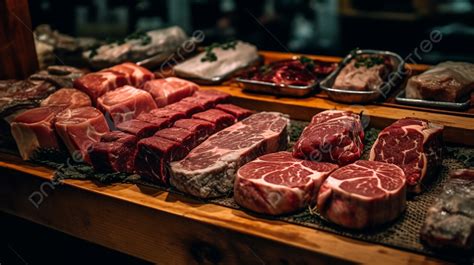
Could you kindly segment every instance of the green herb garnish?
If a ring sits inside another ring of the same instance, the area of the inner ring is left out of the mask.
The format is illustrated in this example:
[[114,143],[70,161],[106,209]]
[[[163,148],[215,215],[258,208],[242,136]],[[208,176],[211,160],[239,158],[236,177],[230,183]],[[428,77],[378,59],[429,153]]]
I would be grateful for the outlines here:
[[214,43],[209,46],[205,47],[205,53],[203,57],[201,58],[201,62],[213,62],[218,60],[218,58],[216,54],[215,54],[213,50],[216,48],[220,48],[224,50],[234,49],[235,50],[237,43],[238,42],[234,40],[222,44],[216,43]]
[[383,64],[385,60],[384,59],[382,56],[365,56],[359,55],[355,57],[356,62],[354,64],[356,68],[357,68],[365,66],[366,68],[370,68],[376,65],[378,65]]

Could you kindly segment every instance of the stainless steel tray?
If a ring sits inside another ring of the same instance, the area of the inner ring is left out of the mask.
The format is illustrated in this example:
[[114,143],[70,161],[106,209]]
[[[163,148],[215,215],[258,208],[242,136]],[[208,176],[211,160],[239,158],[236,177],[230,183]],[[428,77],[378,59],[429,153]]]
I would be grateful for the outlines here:
[[405,90],[404,89],[398,93],[395,99],[398,103],[409,105],[425,107],[440,108],[446,109],[463,110],[469,108],[470,104],[470,100],[468,99],[467,101],[459,103],[455,102],[449,102],[435,101],[419,99],[406,98],[405,94]]
[[[327,92],[330,98],[335,101],[346,103],[368,103],[376,100],[382,96],[386,98],[391,90],[393,88],[398,86],[403,80],[405,76],[403,75],[405,62],[399,55],[388,51],[370,50],[368,49],[364,50],[358,49],[346,56],[335,71],[325,78],[320,84],[321,89]],[[388,76],[389,78],[379,89],[371,91],[360,91],[336,89],[332,88],[336,78],[344,66],[348,64],[356,55],[361,55],[364,54],[373,54],[389,56],[393,65],[393,71]]]
[[305,86],[297,86],[293,85],[279,84],[255,80],[245,79],[239,77],[239,78],[234,79],[238,82],[242,84],[244,90],[272,94],[277,95],[290,96],[303,97],[309,95],[313,91],[314,91],[318,84],[316,81],[312,84]]

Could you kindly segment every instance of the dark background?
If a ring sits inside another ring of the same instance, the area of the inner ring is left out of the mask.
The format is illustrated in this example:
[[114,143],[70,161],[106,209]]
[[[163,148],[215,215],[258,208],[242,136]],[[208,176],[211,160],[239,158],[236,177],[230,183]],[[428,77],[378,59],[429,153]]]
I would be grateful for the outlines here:
[[286,0],[208,0],[147,0],[135,1],[119,0],[115,1],[99,0],[80,1],[76,0],[30,0],[30,7],[33,26],[45,23],[50,24],[52,28],[74,36],[93,36],[101,39],[121,37],[138,30],[159,28],[171,25],[181,25],[189,34],[198,29],[205,31],[207,43],[235,38],[245,40],[257,45],[260,49],[343,56],[356,47],[378,49],[394,51],[405,57],[414,52],[433,30],[441,30],[443,37],[439,43],[433,43],[433,48],[428,52],[424,52],[417,63],[434,63],[446,60],[460,60],[474,62],[474,0],[384,0],[298,0],[294,1]]

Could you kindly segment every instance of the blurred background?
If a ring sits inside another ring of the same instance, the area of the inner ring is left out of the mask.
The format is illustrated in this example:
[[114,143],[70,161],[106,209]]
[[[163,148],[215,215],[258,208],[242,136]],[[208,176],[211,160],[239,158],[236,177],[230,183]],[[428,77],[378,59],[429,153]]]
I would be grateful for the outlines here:
[[[29,0],[33,27],[43,24],[50,24],[53,29],[75,36],[84,36],[102,39],[119,38],[136,31],[154,29],[172,25],[179,25],[190,34],[195,30],[204,30],[206,43],[237,38],[253,43],[263,50],[288,51],[302,53],[343,56],[356,47],[389,50],[399,53],[403,57],[416,55],[417,63],[434,63],[445,60],[460,60],[474,62],[474,0],[292,0],[154,0],[126,1],[88,0],[84,1],[72,0]],[[420,52],[422,40],[430,40],[430,35],[435,29],[442,33],[442,39],[434,44],[430,52]]]

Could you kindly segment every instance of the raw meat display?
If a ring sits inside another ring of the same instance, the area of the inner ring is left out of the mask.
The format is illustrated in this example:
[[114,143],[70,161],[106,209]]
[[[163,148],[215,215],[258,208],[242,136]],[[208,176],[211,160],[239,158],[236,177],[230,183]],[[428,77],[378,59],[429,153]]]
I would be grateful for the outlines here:
[[234,41],[232,42],[226,43],[212,49],[212,51],[203,52],[188,60],[177,65],[173,68],[176,75],[187,78],[194,78],[206,80],[211,80],[217,77],[225,77],[242,68],[247,66],[258,59],[257,48],[253,45],[240,41]]
[[190,117],[194,114],[205,110],[200,104],[196,103],[179,101],[179,102],[174,103],[167,106],[163,108],[167,109],[172,110],[184,113],[186,117]]
[[83,92],[73,88],[61,88],[49,96],[41,102],[40,106],[44,107],[47,106],[58,106],[68,108],[74,108],[90,106],[92,105],[91,101],[88,95]]
[[127,121],[117,124],[116,127],[118,130],[134,135],[139,139],[149,137],[153,135],[159,130],[165,128],[169,126],[169,122],[155,123],[150,123],[135,119],[134,119]]
[[117,65],[116,65],[108,69],[124,74],[126,76],[128,83],[128,84],[136,87],[140,87],[141,86],[147,81],[154,79],[154,74],[148,70],[133,63],[127,62]]
[[162,107],[179,101],[184,98],[193,95],[195,91],[199,88],[195,83],[185,80],[179,78],[171,77],[161,79],[157,79],[149,81],[144,84],[143,89],[149,92],[153,97],[158,107]]
[[259,67],[253,67],[240,76],[245,79],[260,81],[278,84],[301,86],[307,86],[313,84],[322,78],[328,75],[336,69],[337,65],[336,63],[331,63],[314,60],[306,57],[301,57],[297,59],[290,59],[278,61]]
[[243,207],[259,213],[274,215],[280,215],[295,212],[313,204],[320,188],[321,184],[332,171],[338,168],[338,165],[321,162],[316,162],[294,158],[290,152],[278,152],[261,156],[255,160],[248,163],[241,167],[237,172],[236,179],[234,185],[234,200]]
[[336,78],[334,83],[333,88],[337,89],[361,91],[372,91],[380,89],[393,67],[389,58],[381,55],[358,55],[345,66],[342,69]]
[[113,131],[102,135],[100,142],[93,143],[89,152],[89,156],[94,169],[100,172],[121,172],[134,173],[134,166],[133,162],[136,149],[137,138],[133,135],[118,131]]
[[435,248],[445,248],[458,249],[471,251],[474,247],[474,169],[462,169],[451,173],[448,181],[443,188],[441,195],[436,198],[434,203],[428,210],[424,224],[421,230],[421,239],[428,245]]
[[469,98],[471,92],[474,91],[474,64],[462,62],[453,62],[449,61],[441,63],[422,73],[422,74],[413,76],[408,80],[406,88],[406,97],[409,98],[440,101],[455,102],[464,101]]
[[344,227],[356,229],[371,228],[394,220],[404,211],[406,202],[406,182],[404,173],[402,169],[395,165],[383,162],[359,160],[352,164],[340,168],[332,172],[324,182],[319,191],[317,199],[317,205],[319,213],[328,220]]
[[79,78],[74,81],[74,87],[84,92],[90,96],[91,100],[95,103],[99,97],[103,95],[107,92],[116,88],[126,85],[128,81],[125,75],[121,73],[115,71],[107,70],[96,72],[87,74]]
[[223,196],[232,192],[235,175],[238,168],[248,162],[264,154],[283,150],[287,147],[288,139],[287,127],[289,122],[288,118],[281,113],[271,112],[262,112],[253,115],[221,131],[214,134],[201,144],[190,152],[183,160],[171,163],[171,176],[170,183],[179,190],[198,197],[207,198]]
[[217,131],[218,131],[231,125],[235,123],[236,121],[235,117],[227,113],[220,110],[215,109],[211,109],[209,110],[192,115],[193,120],[194,119],[198,119],[203,120],[210,122],[214,124]]
[[31,159],[35,155],[35,151],[42,149],[49,149],[60,150],[60,146],[59,141],[54,129],[54,125],[56,114],[64,108],[52,107],[40,107],[25,111],[16,117],[11,124],[11,132],[14,138],[21,156],[25,160]]
[[153,110],[148,113],[146,113],[139,115],[137,119],[149,122],[153,122],[154,119],[161,119],[165,118],[171,123],[175,122],[177,120],[181,119],[186,118],[186,116],[184,112],[163,108],[159,108]]
[[413,118],[405,118],[395,122],[381,131],[376,141],[372,147],[369,160],[379,161],[396,164],[404,170],[406,177],[408,189],[411,192],[418,193],[422,191],[422,187],[434,176],[442,162],[442,149],[443,139],[442,141],[443,126],[424,120]]
[[299,139],[296,143],[293,150],[293,155],[298,158],[306,159],[314,161],[322,161],[336,163],[340,165],[345,165],[353,162],[359,159],[363,150],[364,131],[359,116],[349,111],[331,110],[327,110],[313,116],[311,123],[304,129]]
[[149,93],[131,86],[127,85],[108,92],[97,100],[97,104],[99,109],[106,113],[108,118],[110,117],[113,121],[116,124],[136,118],[142,113],[146,113],[157,108],[155,103]]
[[174,123],[174,127],[178,128],[182,128],[192,132],[195,132],[198,139],[205,139],[216,131],[215,126],[213,123],[202,120],[196,119],[180,119]]
[[66,109],[58,114],[56,117],[55,129],[67,147],[73,159],[77,161],[80,160],[90,164],[88,153],[94,143],[99,142],[101,138],[105,133],[109,132],[109,128],[103,114],[98,109],[91,107],[81,107],[83,108]]
[[159,131],[154,135],[163,138],[180,143],[186,150],[188,152],[198,145],[204,141],[208,137],[200,138],[198,136],[198,132],[188,130],[183,128],[175,127],[171,127]]
[[230,114],[234,116],[237,120],[241,120],[253,114],[253,112],[247,109],[231,104],[217,104],[215,107],[216,109],[221,110]]

